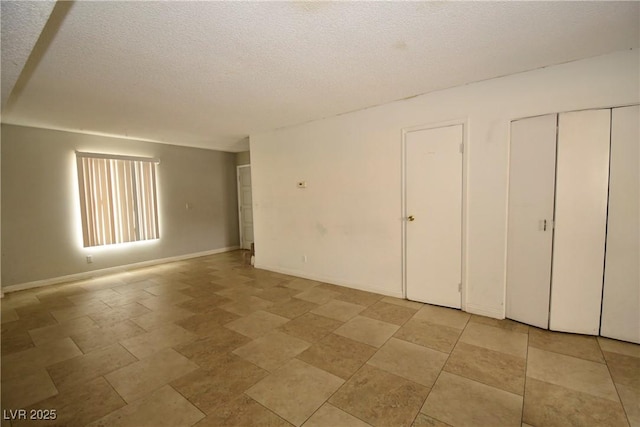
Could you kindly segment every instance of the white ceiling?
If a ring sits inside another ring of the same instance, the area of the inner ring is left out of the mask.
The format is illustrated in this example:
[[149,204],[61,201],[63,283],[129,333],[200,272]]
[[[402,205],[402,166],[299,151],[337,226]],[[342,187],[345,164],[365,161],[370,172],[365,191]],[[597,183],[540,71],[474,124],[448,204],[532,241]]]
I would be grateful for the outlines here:
[[[65,14],[38,42],[41,52],[34,52],[25,68],[32,68],[1,113],[3,123],[125,136],[138,139],[232,151],[246,150],[248,134],[321,118],[444,88],[640,46],[640,2],[196,2],[99,2],[79,1],[59,12],[60,2],[53,14]],[[3,55],[2,72],[4,78],[6,63]]]

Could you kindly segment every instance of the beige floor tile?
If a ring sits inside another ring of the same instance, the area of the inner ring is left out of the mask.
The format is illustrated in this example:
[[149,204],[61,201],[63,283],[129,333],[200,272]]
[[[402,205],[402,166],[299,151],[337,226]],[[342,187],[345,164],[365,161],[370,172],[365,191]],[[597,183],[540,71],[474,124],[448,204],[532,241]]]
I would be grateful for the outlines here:
[[20,332],[27,332],[30,330],[53,325],[57,325],[58,323],[48,311],[44,311],[40,308],[34,311],[23,314],[20,313],[19,307],[16,311],[19,317],[19,320],[5,323],[1,325],[2,335]]
[[339,426],[360,427],[370,427],[370,425],[360,420],[328,403],[326,403],[316,411],[303,425],[305,427],[335,427]]
[[621,341],[614,340],[602,337],[598,337],[598,342],[603,352],[607,352],[623,354],[635,357],[640,358],[640,345]]
[[349,378],[368,361],[377,350],[375,347],[352,340],[348,338],[333,334],[330,334],[297,356],[297,358],[326,371],[345,379]]
[[413,318],[403,325],[394,335],[393,337],[417,344],[443,352],[450,353],[453,349],[463,330],[441,325],[432,324],[424,320]]
[[144,329],[134,323],[130,320],[126,320],[112,325],[107,325],[99,328],[72,334],[71,337],[78,346],[84,353],[88,353],[96,349],[107,346],[132,337],[146,333]]
[[616,388],[629,421],[631,427],[640,427],[640,389],[627,386],[623,384],[616,384]]
[[1,322],[2,324],[18,320],[20,318],[19,317],[15,309],[2,307],[0,311]]
[[290,359],[296,356],[308,348],[311,344],[308,342],[281,332],[275,332],[257,339],[249,343],[234,350],[233,353],[247,360],[268,371],[273,372]]
[[152,311],[137,302],[133,302],[128,304],[124,304],[103,312],[93,314],[89,316],[96,324],[103,326],[112,325],[126,320],[135,317],[147,314]]
[[386,296],[381,299],[381,302],[383,302],[392,304],[416,310],[416,311],[422,308],[425,304],[420,302],[412,301],[405,299],[398,298]]
[[400,327],[389,323],[360,316],[357,316],[336,330],[335,333],[375,347],[381,347]]
[[57,321],[61,323],[68,320],[88,315],[99,313],[107,310],[111,308],[101,301],[90,301],[90,302],[77,306],[52,311],[51,314]]
[[[214,293],[226,289],[220,285],[215,285],[209,282],[205,285],[191,287],[190,289],[181,290],[182,293],[193,298],[193,300],[178,304],[180,306],[186,305],[183,307],[195,312],[202,310],[206,311],[206,308],[212,305],[217,307],[219,300],[221,305],[231,300]],[[200,300],[205,300],[205,302],[201,304],[196,304]]]
[[198,369],[172,382],[173,387],[206,414],[216,413],[218,406],[242,393],[268,375],[268,372],[235,355],[226,354],[219,357],[216,364],[211,366],[207,369]]
[[165,349],[149,357],[119,369],[105,376],[105,377],[123,399],[129,403],[144,396],[170,382],[199,368],[200,367],[172,349]]
[[283,427],[289,427],[292,425],[274,413],[244,394],[241,394],[235,398],[224,403],[217,408],[215,412],[209,415],[193,427],[237,427],[248,426]]
[[247,315],[255,311],[261,310],[265,310],[273,304],[272,302],[253,296],[248,296],[220,306],[220,308],[238,315],[243,316]]
[[196,340],[198,336],[176,325],[167,325],[137,336],[120,341],[120,344],[128,350],[132,354],[139,359],[147,357],[161,350],[166,348],[188,343]]
[[425,304],[414,316],[414,318],[426,321],[433,324],[446,326],[461,329],[465,327],[470,317],[470,314],[455,309]]
[[340,321],[345,322],[356,316],[361,312],[366,309],[366,307],[359,305],[337,300],[332,300],[312,310],[311,313],[319,315]]
[[165,426],[169,427],[180,426],[189,426],[204,418],[204,414],[202,413],[171,387],[167,385],[157,390],[146,397],[130,404],[90,424],[90,426],[123,426],[139,427],[144,426]]
[[232,330],[254,339],[264,335],[270,332],[276,328],[290,321],[288,320],[290,319],[267,312],[259,310],[239,319],[230,322],[225,325],[225,327]]
[[300,278],[294,278],[294,279],[282,285],[283,286],[301,291],[306,291],[321,284],[321,282]]
[[546,351],[531,347],[528,352],[527,369],[527,377],[547,382],[574,390],[615,401],[620,401],[617,394],[607,366],[599,363]]
[[87,316],[81,316],[83,317],[74,318],[56,325],[47,326],[40,328],[30,330],[29,333],[35,345],[41,345],[47,342],[54,341],[69,337],[74,333],[84,331],[93,328],[97,328],[97,324],[92,319]]
[[210,335],[184,345],[175,346],[174,349],[203,368],[208,368],[217,366],[218,361],[221,356],[231,352],[251,341],[250,338],[220,326],[216,326],[210,331]]
[[361,313],[361,316],[368,317],[374,319],[401,326],[407,322],[417,311],[417,309],[410,308],[382,301],[378,301]]
[[329,399],[329,403],[350,414],[374,426],[410,426],[429,392],[429,388],[379,369],[365,365]]
[[300,426],[344,383],[342,379],[299,360],[294,359],[246,391],[246,394],[294,425]]
[[319,305],[310,302],[294,298],[289,299],[289,300],[277,303],[265,309],[266,311],[291,319],[298,317],[310,311]]
[[444,370],[448,372],[474,380],[519,395],[523,395],[524,391],[526,363],[526,359],[460,342],[456,347],[447,361]]
[[417,383],[429,388],[432,387],[449,356],[445,353],[423,347],[419,345],[393,338],[390,338],[368,362],[368,364]]
[[112,298],[115,296],[119,296],[120,294],[110,288],[105,289],[95,290],[89,290],[86,292],[65,297],[76,305],[81,305],[92,300],[100,300]]
[[22,351],[27,350],[35,346],[32,341],[30,335],[25,331],[15,331],[5,332],[4,330],[0,333],[1,339],[1,353],[3,357],[10,354]]
[[604,352],[605,356],[610,373],[614,382],[632,387],[640,393],[640,358],[617,353]]
[[194,315],[195,314],[187,310],[173,305],[169,305],[164,309],[155,310],[148,313],[131,319],[131,321],[147,331],[166,326],[167,324],[171,324]]
[[31,369],[20,375],[9,379],[3,374],[2,379],[1,387],[2,408],[6,410],[11,409],[23,409],[35,403],[57,394],[57,390],[47,372],[42,368],[38,369]]
[[341,287],[340,291],[340,295],[335,298],[338,300],[343,301],[363,306],[368,307],[374,304],[382,299],[383,295],[365,291],[343,287]]
[[138,301],[138,303],[142,305],[151,310],[158,311],[163,311],[174,308],[178,304],[188,301],[192,300],[193,298],[177,291],[176,292],[168,293],[156,296],[152,296],[149,298]]
[[70,338],[65,338],[60,340],[48,342],[30,349],[5,356],[2,359],[2,381],[19,377],[41,369],[59,362],[82,355],[81,351]]
[[624,412],[620,403],[598,397],[585,393],[534,379],[529,377],[526,384],[523,421],[534,426],[555,426],[559,427],[572,426],[627,426]]
[[593,361],[597,362],[604,363],[604,358],[597,341],[595,337],[575,334],[556,332],[531,327],[529,333],[529,346],[541,349]]
[[317,286],[297,294],[293,297],[303,300],[317,304],[324,304],[337,297],[341,294],[331,290],[323,289]]
[[446,372],[442,372],[421,410],[425,414],[446,423],[456,426],[520,426],[523,400],[522,396],[511,393],[455,375]]
[[183,308],[190,311],[194,313],[206,313],[212,310],[217,309],[218,306],[232,302],[233,301],[229,299],[218,295],[213,294],[202,297],[193,297],[194,292],[189,295],[194,299],[181,303],[177,304],[178,307]]
[[118,296],[115,295],[110,297],[101,299],[101,301],[108,305],[109,307],[114,308],[135,303],[152,297],[152,295],[148,293],[143,290],[134,290],[125,293],[117,292]]
[[510,331],[498,328],[477,323],[470,323],[465,329],[460,337],[459,341],[478,346],[524,358],[527,354],[527,347],[528,335],[522,333]]
[[61,389],[73,386],[78,386],[95,378],[106,374],[137,361],[135,357],[119,344],[113,344],[87,354],[63,361],[50,366],[47,369],[57,388]]
[[411,427],[450,427],[450,425],[442,422],[426,415],[422,413],[419,413],[413,423]]
[[498,319],[477,315],[472,315],[469,322],[485,324],[486,325],[500,328],[515,332],[528,333],[529,331],[529,326],[509,319]]
[[342,325],[343,322],[332,319],[322,316],[310,313],[305,314],[292,320],[280,327],[280,330],[288,334],[302,339],[309,342],[316,342],[322,339]]
[[169,295],[173,295],[180,291],[187,289],[191,289],[190,285],[178,281],[174,281],[169,283],[163,283],[145,288],[145,291],[150,293],[156,296]]
[[295,289],[288,288],[280,285],[265,289],[257,295],[261,298],[275,303],[287,301],[295,295],[299,293],[299,291]]
[[207,331],[241,318],[241,316],[219,308],[214,308],[209,311],[197,314],[175,321],[174,323],[200,336],[208,336]]
[[27,408],[32,411],[56,409],[56,419],[49,421],[40,420],[36,421],[27,421],[23,423],[14,423],[14,425],[23,426],[53,425],[60,426],[83,426],[108,414],[124,406],[125,402],[108,383],[104,378],[99,377],[80,385],[61,390],[58,394]]

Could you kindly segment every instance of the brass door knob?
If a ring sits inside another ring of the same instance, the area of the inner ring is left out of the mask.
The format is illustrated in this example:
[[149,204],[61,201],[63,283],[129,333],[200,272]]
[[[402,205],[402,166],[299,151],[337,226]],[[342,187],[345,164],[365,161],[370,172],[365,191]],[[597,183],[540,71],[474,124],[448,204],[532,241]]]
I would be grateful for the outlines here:
[[413,220],[414,222],[415,218],[413,215],[409,215],[411,216],[408,216],[407,220],[412,222]]

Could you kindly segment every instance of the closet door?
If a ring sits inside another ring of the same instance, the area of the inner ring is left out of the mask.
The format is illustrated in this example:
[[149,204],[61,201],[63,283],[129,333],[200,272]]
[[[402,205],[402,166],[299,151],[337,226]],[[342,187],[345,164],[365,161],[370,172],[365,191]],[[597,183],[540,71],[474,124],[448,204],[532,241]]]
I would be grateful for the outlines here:
[[509,183],[507,277],[506,292],[506,317],[545,329],[549,326],[549,305],[553,232],[554,193],[556,157],[556,134],[557,114],[524,119],[512,122],[511,132]]
[[555,222],[551,293],[550,329],[595,335],[599,334],[605,248],[610,138],[610,109],[564,113],[559,115],[557,158]]
[[632,106],[612,109],[610,177],[608,219],[601,330],[601,335],[622,340],[640,343],[640,170],[640,106]]

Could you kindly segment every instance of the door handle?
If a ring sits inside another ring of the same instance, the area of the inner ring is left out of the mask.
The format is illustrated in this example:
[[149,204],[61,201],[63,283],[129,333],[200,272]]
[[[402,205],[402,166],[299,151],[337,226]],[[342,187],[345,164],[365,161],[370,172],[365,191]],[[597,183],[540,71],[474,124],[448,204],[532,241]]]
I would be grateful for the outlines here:
[[546,231],[547,229],[547,220],[545,219],[539,221],[539,230],[542,231]]
[[407,220],[411,222],[415,220],[415,217],[412,215],[411,215],[407,217]]

